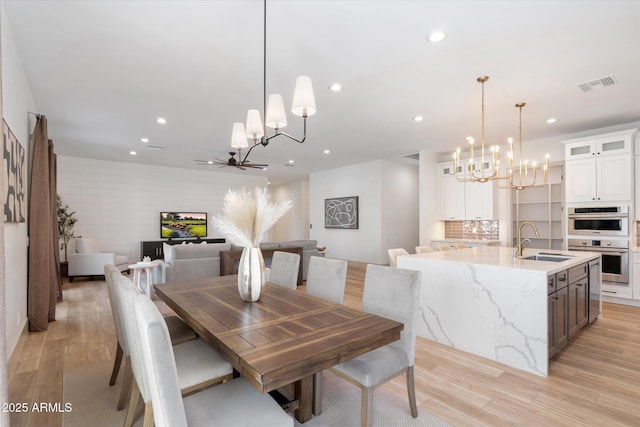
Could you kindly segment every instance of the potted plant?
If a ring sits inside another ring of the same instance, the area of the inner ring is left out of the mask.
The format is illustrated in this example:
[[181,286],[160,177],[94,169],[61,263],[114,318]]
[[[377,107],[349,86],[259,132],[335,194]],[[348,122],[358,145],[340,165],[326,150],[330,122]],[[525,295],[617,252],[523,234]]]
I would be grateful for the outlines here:
[[64,253],[64,261],[61,262],[62,270],[67,266],[68,256],[68,244],[71,239],[78,237],[74,232],[74,227],[78,219],[74,217],[76,211],[71,211],[68,205],[63,203],[60,196],[57,194],[57,208],[58,224],[59,238],[61,242],[60,248]]

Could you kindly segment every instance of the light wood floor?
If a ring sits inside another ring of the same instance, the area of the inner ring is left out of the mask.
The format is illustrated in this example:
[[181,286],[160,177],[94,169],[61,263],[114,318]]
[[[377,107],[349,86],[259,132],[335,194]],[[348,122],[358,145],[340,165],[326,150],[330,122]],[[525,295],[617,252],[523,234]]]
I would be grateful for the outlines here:
[[[516,370],[488,360],[419,338],[416,353],[416,390],[419,407],[454,425],[467,426],[501,426],[511,425],[544,426],[640,426],[640,308],[604,303],[604,318],[585,328],[560,355],[556,356],[550,364],[549,378],[543,378]],[[11,402],[27,402],[30,408],[34,402],[62,402],[62,370],[76,368],[113,359],[115,352],[115,335],[104,281],[78,281],[64,286],[64,301],[57,306],[57,322],[51,323],[48,332],[28,334],[22,337],[9,365],[10,380],[9,391]],[[61,426],[61,413],[12,413],[11,422],[12,427],[31,426]],[[357,266],[349,266],[345,304],[360,308],[365,270]],[[387,390],[406,396],[404,377],[400,377],[384,386]]]

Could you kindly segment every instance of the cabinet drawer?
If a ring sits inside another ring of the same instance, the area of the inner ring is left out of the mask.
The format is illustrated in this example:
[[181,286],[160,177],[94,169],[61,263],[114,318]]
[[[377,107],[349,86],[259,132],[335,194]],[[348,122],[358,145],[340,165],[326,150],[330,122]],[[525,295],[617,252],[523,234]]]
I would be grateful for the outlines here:
[[565,288],[568,284],[568,274],[567,270],[566,270],[556,273],[556,290],[559,290]]
[[640,253],[636,252],[635,251],[632,255],[632,262],[635,264],[639,264],[640,262]]
[[573,283],[582,278],[587,276],[588,274],[588,263],[584,263],[577,266],[573,267],[568,270],[568,277],[569,283]]

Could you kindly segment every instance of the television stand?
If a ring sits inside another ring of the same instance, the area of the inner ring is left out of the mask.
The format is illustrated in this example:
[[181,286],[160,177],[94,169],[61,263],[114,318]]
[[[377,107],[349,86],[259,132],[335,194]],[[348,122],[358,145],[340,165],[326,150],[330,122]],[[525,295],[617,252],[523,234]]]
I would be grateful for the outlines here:
[[203,242],[212,243],[224,243],[227,241],[223,238],[205,238],[179,239],[174,238],[170,239],[153,241],[141,241],[141,255],[140,260],[147,256],[152,260],[164,258],[163,247],[163,243],[174,245],[182,244],[183,242],[190,243],[199,244]]

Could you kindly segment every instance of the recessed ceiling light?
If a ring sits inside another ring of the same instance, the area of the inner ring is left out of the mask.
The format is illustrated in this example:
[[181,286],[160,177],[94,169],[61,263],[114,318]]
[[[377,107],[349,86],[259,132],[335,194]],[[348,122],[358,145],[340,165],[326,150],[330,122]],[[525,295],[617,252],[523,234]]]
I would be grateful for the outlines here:
[[157,118],[157,123],[162,124],[166,124],[166,119],[162,117],[158,117],[160,118]]
[[438,42],[444,39],[445,37],[445,33],[441,31],[433,31],[427,38],[428,41],[431,42]]
[[557,119],[555,118],[550,118],[546,120],[546,123],[550,124],[558,122],[557,121]]
[[149,139],[147,138],[143,138],[145,137],[141,138],[141,142],[146,143],[150,142],[149,141]]
[[330,150],[326,149],[322,152],[325,154],[330,154]]
[[295,163],[295,161],[293,160],[289,160],[288,163],[291,164]]
[[262,169],[263,171],[267,171],[269,169],[267,167],[263,167]]
[[420,122],[424,120],[423,116],[417,115],[419,116],[416,116],[412,119],[416,122]]
[[342,87],[339,83],[334,83],[329,87],[331,91],[336,92],[337,92],[341,91]]
[[214,163],[212,162],[214,161],[210,160],[206,162],[208,163],[207,164],[211,165]]
[[133,156],[137,155],[137,152],[135,151],[130,151],[129,154]]

